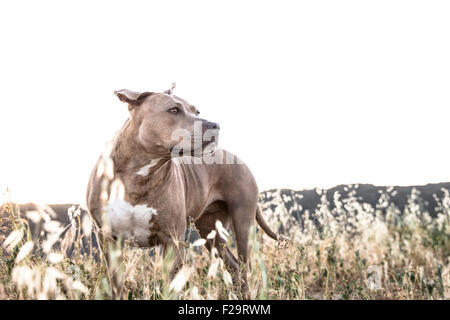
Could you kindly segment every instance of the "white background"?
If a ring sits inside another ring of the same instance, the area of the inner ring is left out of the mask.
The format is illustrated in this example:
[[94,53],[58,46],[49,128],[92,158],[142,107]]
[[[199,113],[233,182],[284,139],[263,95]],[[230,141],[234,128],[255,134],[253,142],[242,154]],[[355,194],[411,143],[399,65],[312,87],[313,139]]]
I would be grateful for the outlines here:
[[137,90],[162,91],[175,81],[177,85],[176,94],[197,106],[202,116],[221,125],[221,146],[239,155],[252,169],[261,190],[280,187],[298,189],[331,186],[342,183],[362,183],[406,185],[450,181],[449,115],[450,89],[450,6],[448,1],[357,1],[158,1],[3,1],[0,5],[0,151],[0,186],[2,193],[9,185],[12,201],[83,202],[85,190],[90,171],[103,147],[127,117],[127,108],[111,93],[115,89],[127,88]]

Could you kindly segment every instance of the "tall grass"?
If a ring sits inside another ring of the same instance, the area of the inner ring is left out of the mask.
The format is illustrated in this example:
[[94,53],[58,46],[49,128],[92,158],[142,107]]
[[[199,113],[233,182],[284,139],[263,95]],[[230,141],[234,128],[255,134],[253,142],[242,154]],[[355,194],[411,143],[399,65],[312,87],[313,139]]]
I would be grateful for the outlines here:
[[[271,202],[261,203],[265,218],[275,231],[281,229],[291,243],[277,243],[255,229],[251,230],[251,269],[247,271],[250,298],[255,299],[450,299],[450,196],[448,190],[439,202],[438,216],[433,219],[420,209],[418,192],[413,191],[405,210],[401,212],[389,202],[389,195],[383,195],[375,208],[360,202],[351,194],[346,200],[335,194],[334,209],[330,210],[325,196],[315,212],[303,214],[302,219],[296,220],[284,204],[283,196],[275,190]],[[6,203],[0,222],[0,299],[111,299],[111,290],[104,263],[95,259],[95,246],[91,249],[93,254],[82,253],[80,247],[90,239],[82,239],[91,233],[82,231],[90,227],[73,207],[70,213],[73,222],[66,227],[51,219],[43,211],[21,212],[13,203]],[[121,274],[124,280],[125,297],[129,299],[237,299],[241,292],[214,248],[210,253],[204,247],[205,240],[200,239],[186,245],[186,260],[184,266],[172,281],[169,276],[172,254],[162,257],[160,248],[146,249],[136,248],[127,243],[111,254],[122,254],[124,258]],[[41,240],[33,240],[28,223],[33,220],[42,220],[45,231]],[[70,258],[66,254],[68,246],[75,248]],[[299,209],[297,204],[291,210]]]

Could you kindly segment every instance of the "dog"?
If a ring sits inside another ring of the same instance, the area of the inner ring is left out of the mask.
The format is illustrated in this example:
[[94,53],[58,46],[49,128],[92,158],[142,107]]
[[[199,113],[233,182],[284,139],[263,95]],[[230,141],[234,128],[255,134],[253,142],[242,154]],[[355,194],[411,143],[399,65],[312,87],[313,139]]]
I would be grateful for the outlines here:
[[[218,232],[214,239],[208,239],[205,246],[210,250],[214,245],[233,276],[237,274],[241,266],[247,264],[249,257],[249,229],[256,222],[274,240],[280,239],[266,224],[258,206],[258,187],[250,170],[242,161],[231,153],[217,147],[218,143],[219,124],[200,118],[198,108],[175,95],[172,88],[164,92],[139,92],[123,89],[114,92],[117,97],[128,105],[130,116],[94,166],[88,184],[86,197],[88,210],[97,227],[103,250],[108,239],[132,239],[141,247],[161,246],[165,255],[171,247],[175,255],[171,274],[172,278],[182,265],[184,258],[184,241],[188,220],[193,221],[201,237],[205,239],[215,229],[218,221],[226,228],[230,227],[234,232],[238,257],[237,259]],[[177,136],[173,132],[184,133]]]

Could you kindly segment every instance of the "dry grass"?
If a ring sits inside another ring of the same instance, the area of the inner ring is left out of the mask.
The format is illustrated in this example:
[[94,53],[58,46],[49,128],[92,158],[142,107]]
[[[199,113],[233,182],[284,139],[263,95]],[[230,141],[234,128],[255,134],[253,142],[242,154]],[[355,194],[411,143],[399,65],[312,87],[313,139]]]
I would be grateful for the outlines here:
[[[280,196],[275,191],[272,202],[262,204],[264,215],[275,230],[281,226],[286,230],[285,235],[292,240],[286,247],[253,230],[251,239],[252,255],[251,262],[252,268],[248,275],[251,298],[256,299],[450,299],[450,196],[448,191],[440,202],[438,218],[431,219],[427,213],[421,212],[414,191],[404,212],[400,212],[389,203],[388,195],[382,198],[376,209],[360,203],[352,196],[341,201],[338,194],[335,198],[336,208],[329,211],[325,197],[315,213],[303,216],[302,221],[296,221],[286,209]],[[45,236],[42,242],[33,242],[24,214],[11,204],[0,224],[0,228],[7,228],[7,237],[0,235],[0,299],[107,299],[112,297],[104,264],[97,261],[90,255],[82,255],[78,245],[71,258],[66,257],[65,250],[72,241],[81,241],[74,235],[82,229],[82,223],[76,212],[72,212],[73,222],[61,238],[63,227],[39,212],[31,214],[36,219],[44,219]],[[159,249],[140,249],[124,245],[123,252],[125,262],[121,271],[125,281],[126,296],[131,299],[236,299],[239,294],[216,251],[209,253],[203,246],[203,240],[187,244],[186,264],[174,280],[170,281],[168,275],[171,257],[163,258]],[[111,254],[121,254],[117,250]]]

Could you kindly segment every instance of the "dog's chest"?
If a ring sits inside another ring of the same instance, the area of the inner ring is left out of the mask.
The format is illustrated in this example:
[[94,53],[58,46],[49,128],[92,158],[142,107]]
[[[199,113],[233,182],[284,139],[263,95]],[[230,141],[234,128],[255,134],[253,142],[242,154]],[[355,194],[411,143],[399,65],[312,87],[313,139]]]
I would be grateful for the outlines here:
[[110,201],[107,206],[107,219],[113,233],[115,235],[125,240],[130,239],[134,239],[139,246],[149,246],[149,239],[152,234],[152,228],[155,221],[154,220],[157,215],[157,210],[146,205],[138,205],[134,206],[120,198],[118,198],[113,201]]

